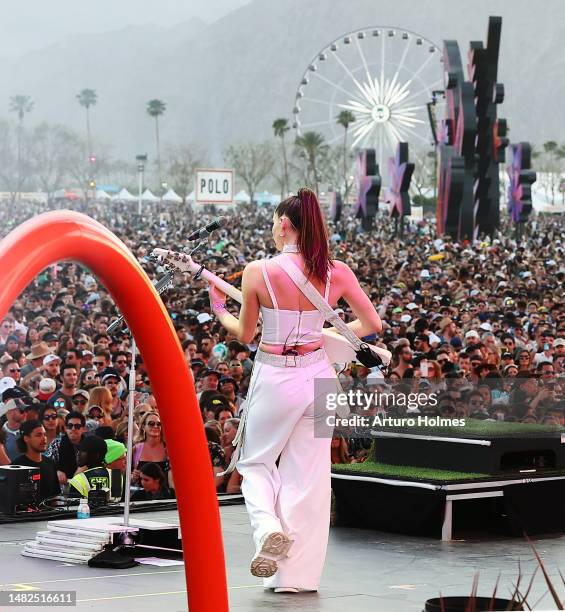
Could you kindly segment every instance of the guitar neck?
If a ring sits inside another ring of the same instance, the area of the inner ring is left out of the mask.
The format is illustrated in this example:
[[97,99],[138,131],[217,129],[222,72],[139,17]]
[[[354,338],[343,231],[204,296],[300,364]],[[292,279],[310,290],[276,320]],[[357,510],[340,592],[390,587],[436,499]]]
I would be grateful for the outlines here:
[[240,290],[221,279],[207,269],[203,269],[200,276],[206,280],[213,284],[219,289],[227,295],[236,301],[241,304],[242,302],[242,293]]

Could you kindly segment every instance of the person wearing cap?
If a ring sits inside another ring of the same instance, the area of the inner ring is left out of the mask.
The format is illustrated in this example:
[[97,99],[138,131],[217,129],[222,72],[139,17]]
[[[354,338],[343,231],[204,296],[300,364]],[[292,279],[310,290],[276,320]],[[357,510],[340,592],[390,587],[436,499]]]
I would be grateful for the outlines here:
[[48,346],[45,342],[39,342],[39,343],[32,345],[31,352],[25,356],[28,362],[21,370],[21,376],[23,377],[35,370],[40,370],[45,356],[51,353],[51,352]]
[[0,354],[6,353],[11,355],[18,350],[20,343],[19,337],[14,334],[12,334],[7,337],[6,342],[3,346],[0,344]]
[[51,331],[48,331],[40,336],[42,341],[46,343],[50,351],[54,353],[58,352],[59,346],[59,340],[58,335]]
[[105,458],[106,467],[111,470],[118,470],[123,474],[126,470],[126,454],[127,450],[125,445],[121,442],[111,439],[106,439],[107,451]]
[[192,359],[190,363],[190,367],[194,378],[197,378],[199,373],[201,369],[205,367],[204,361],[200,359]]
[[337,308],[333,311],[344,321],[346,321],[346,316],[344,310],[341,308]]
[[[106,465],[106,460],[109,450],[107,441],[95,435],[91,435],[83,438],[79,446],[79,456],[78,463],[81,470],[69,480],[69,495],[78,495],[87,499],[91,489],[104,489],[110,491],[110,500],[119,500],[122,495],[122,488],[121,475],[116,474]],[[117,453],[113,452],[110,457],[116,460],[120,457],[114,457]]]
[[72,405],[73,409],[84,414],[90,399],[90,394],[86,390],[78,389],[72,397]]
[[1,378],[0,379],[0,402],[2,401],[3,397],[3,393],[9,389],[16,387],[16,383],[14,379],[11,377],[5,376]]
[[450,317],[443,317],[440,322],[438,328],[440,332],[440,339],[442,343],[447,343],[451,344],[452,339],[457,338],[457,329],[455,324]]
[[197,399],[199,399],[203,391],[210,390],[217,391],[219,381],[221,377],[220,373],[214,370],[206,368],[199,372],[197,380],[197,389],[198,387]]
[[557,338],[553,343],[553,347],[555,352],[554,355],[554,361],[556,360],[555,359],[560,357],[565,356],[565,338]]
[[55,380],[60,376],[60,366],[62,362],[61,358],[57,355],[53,354],[48,354],[50,355],[45,356],[42,362],[42,370],[43,376]]
[[437,353],[434,349],[431,348],[429,336],[425,333],[417,334],[414,340],[414,347],[416,351],[421,352],[426,359],[431,360],[435,360]]
[[239,416],[242,403],[245,400],[237,394],[239,387],[236,381],[231,377],[225,376],[219,379],[218,390],[221,394],[225,395],[232,405],[234,409],[234,415]]
[[50,398],[56,391],[56,383],[54,379],[48,378],[41,378],[39,382],[38,390],[36,398],[42,402],[47,402]]
[[39,502],[56,495],[59,495],[61,491],[60,484],[57,477],[56,467],[53,461],[49,458],[43,455],[47,448],[47,434],[42,422],[39,420],[28,420],[21,425],[19,438],[17,440],[17,444],[20,454],[15,457],[11,464],[39,468],[40,472],[39,491]]
[[114,368],[108,368],[103,372],[100,383],[110,391],[112,398],[112,419],[120,417],[125,409],[125,404],[119,397],[121,378],[118,373]]
[[4,445],[6,453],[12,462],[20,452],[17,446],[17,440],[20,435],[20,428],[26,417],[26,409],[25,404],[20,397],[10,397],[10,395],[17,395],[16,393],[12,394],[10,390],[6,390],[2,396],[3,400],[0,404],[0,417],[6,415],[6,421],[2,428],[3,433],[5,438]]
[[472,329],[465,333],[465,338],[464,336],[466,348],[467,347],[472,347],[472,346],[480,344],[480,338],[479,334],[476,330]]

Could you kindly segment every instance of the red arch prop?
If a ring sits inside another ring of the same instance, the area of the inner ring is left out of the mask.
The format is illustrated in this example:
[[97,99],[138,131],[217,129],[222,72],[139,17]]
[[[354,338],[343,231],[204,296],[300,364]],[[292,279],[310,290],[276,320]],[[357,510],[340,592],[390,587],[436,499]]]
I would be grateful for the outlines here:
[[[21,292],[37,274],[47,266],[59,260],[74,260],[87,266],[102,282],[114,298],[134,335],[149,372],[163,422],[175,478],[182,535],[188,600],[191,612],[228,612],[228,604],[224,556],[217,499],[206,441],[195,392],[177,336],[166,310],[148,277],[126,246],[106,228],[86,215],[70,211],[57,211],[42,214],[20,225],[0,242],[0,317],[4,315]],[[209,567],[215,567],[214,585],[208,585]],[[174,420],[177,414],[182,414],[183,426]],[[179,398],[186,398],[179,404]]]

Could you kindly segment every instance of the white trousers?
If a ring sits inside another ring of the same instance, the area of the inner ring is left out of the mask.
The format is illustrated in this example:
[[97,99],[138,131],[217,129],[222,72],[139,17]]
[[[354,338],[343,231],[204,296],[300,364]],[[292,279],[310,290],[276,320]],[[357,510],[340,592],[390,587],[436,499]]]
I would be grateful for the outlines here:
[[[336,373],[326,356],[322,361],[303,367],[282,367],[259,362],[254,364],[249,388],[242,445],[236,466],[243,478],[242,489],[251,523],[256,549],[263,534],[275,531],[284,531],[293,542],[288,557],[278,562],[278,570],[272,577],[264,579],[264,587],[294,587],[314,590],[318,589],[325,559],[329,532],[331,489],[330,458],[331,436],[326,425],[324,437],[314,437],[314,425],[328,418],[324,402],[314,402],[316,395],[320,395],[320,386],[325,387],[324,392],[337,390]],[[315,392],[314,379],[318,379]]]

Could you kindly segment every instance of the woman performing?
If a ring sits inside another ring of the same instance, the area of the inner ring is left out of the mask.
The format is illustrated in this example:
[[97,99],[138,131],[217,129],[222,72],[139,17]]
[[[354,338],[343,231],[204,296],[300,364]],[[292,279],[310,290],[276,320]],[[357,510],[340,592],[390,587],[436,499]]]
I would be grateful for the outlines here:
[[302,187],[297,194],[281,202],[274,213],[272,233],[279,255],[272,259],[252,262],[246,266],[242,278],[242,303],[239,320],[226,311],[225,295],[210,284],[211,309],[224,327],[241,341],[247,343],[253,341],[260,311],[263,323],[261,342],[255,357],[247,398],[237,438],[239,441],[226,474],[236,466],[243,478],[242,489],[251,523],[256,550],[250,568],[253,575],[264,578],[264,586],[279,592],[317,591],[319,585],[328,543],[331,491],[330,468],[331,430],[322,437],[314,437],[314,424],[327,417],[327,409],[315,409],[315,379],[330,380],[333,392],[338,390],[336,374],[322,346],[323,315],[311,304],[278,263],[281,258],[287,258],[300,269],[319,292],[333,306],[343,296],[358,318],[348,325],[359,338],[382,330],[381,319],[350,268],[345,263],[330,260],[327,229],[314,191]]

